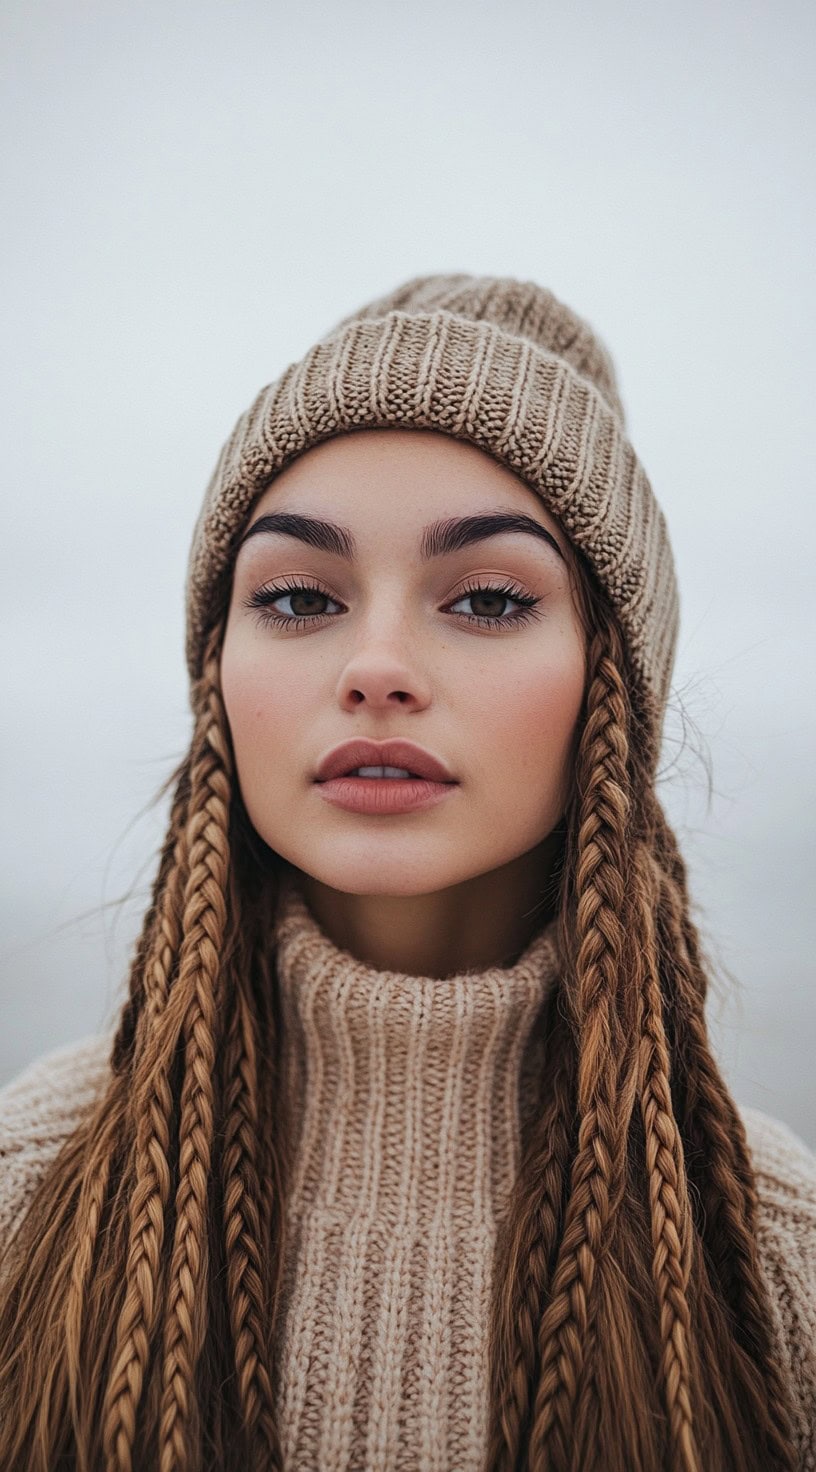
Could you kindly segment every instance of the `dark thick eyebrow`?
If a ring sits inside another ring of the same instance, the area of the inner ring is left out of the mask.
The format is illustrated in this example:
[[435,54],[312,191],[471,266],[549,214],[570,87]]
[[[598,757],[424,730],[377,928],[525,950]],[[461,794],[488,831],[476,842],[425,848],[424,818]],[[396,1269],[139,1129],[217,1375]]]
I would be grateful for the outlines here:
[[[541,539],[554,549],[563,562],[567,560],[555,537],[540,523],[524,513],[497,511],[492,513],[440,520],[426,526],[423,530],[420,546],[420,557],[423,562],[453,553],[463,548],[509,532],[527,534]],[[239,543],[239,549],[251,537],[264,533],[281,534],[295,538],[319,550],[325,551],[349,560],[354,560],[357,548],[355,538],[349,529],[331,522],[293,512],[282,511],[261,516],[248,529]]]

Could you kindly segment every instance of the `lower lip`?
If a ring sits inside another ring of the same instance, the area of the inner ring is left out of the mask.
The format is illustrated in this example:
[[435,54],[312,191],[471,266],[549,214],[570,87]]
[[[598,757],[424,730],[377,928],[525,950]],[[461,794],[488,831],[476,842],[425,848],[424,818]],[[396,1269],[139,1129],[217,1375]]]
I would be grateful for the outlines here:
[[315,784],[327,802],[352,812],[380,815],[399,814],[434,805],[442,800],[459,785],[454,782],[439,782],[420,779],[370,779],[358,777],[340,777]]

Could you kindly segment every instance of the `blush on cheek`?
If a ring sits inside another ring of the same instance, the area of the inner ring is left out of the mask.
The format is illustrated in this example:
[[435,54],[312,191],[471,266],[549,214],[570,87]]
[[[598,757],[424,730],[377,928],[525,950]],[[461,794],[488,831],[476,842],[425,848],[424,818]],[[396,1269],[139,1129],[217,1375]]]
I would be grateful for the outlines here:
[[264,702],[262,697],[264,686],[255,661],[248,657],[241,657],[240,643],[236,636],[231,639],[228,625],[222,656],[220,676],[222,696],[228,721],[234,736],[242,726],[251,725],[264,718]]

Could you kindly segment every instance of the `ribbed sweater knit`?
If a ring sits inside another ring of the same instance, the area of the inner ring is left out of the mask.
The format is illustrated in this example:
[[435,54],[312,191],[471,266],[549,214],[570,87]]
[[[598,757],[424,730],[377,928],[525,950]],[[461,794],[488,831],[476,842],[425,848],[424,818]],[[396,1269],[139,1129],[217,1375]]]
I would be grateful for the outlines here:
[[289,1199],[291,1296],[285,1328],[280,1408],[286,1465],[332,1472],[347,1468],[478,1469],[484,1457],[487,1405],[486,1331],[496,1219],[518,1170],[521,1124],[532,1097],[533,1049],[527,1049],[535,1018],[557,975],[557,954],[552,925],[539,933],[513,965],[439,980],[372,969],[329,942],[295,889],[287,891],[279,908],[278,963],[289,1069],[284,1087],[299,1128]]
[[[340,1472],[349,1469],[480,1472],[484,1460],[489,1399],[487,1337],[493,1251],[504,1205],[517,1172],[523,1132],[535,1109],[540,1043],[535,1023],[558,975],[554,925],[548,925],[509,964],[438,979],[378,970],[335,945],[316,922],[298,889],[289,882],[282,889],[276,919],[277,961],[283,1020],[283,1104],[292,1141],[277,1404],[286,1472]],[[759,1242],[781,1361],[794,1394],[800,1472],[816,1472],[816,1156],[784,1124],[743,1106],[760,1196]],[[111,1037],[96,1035],[41,1057],[0,1093],[0,1244],[18,1222],[42,1173],[105,1078]]]

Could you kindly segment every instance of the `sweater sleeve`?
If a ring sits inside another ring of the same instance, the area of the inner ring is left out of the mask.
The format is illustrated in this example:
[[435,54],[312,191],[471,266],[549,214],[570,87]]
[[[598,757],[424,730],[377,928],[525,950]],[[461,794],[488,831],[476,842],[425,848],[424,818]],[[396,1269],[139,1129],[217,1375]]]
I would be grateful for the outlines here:
[[745,1106],[741,1108],[757,1180],[759,1201],[758,1234],[761,1261],[769,1290],[781,1362],[788,1374],[793,1393],[800,1472],[816,1472],[816,1156],[788,1126],[758,1110]]
[[0,1090],[0,1255],[20,1222],[40,1180],[103,1083],[108,1069],[113,1035],[91,1034],[78,1041],[52,1050],[36,1059]]

